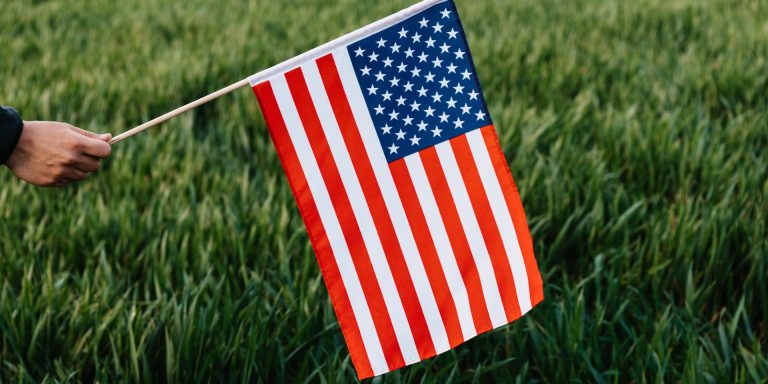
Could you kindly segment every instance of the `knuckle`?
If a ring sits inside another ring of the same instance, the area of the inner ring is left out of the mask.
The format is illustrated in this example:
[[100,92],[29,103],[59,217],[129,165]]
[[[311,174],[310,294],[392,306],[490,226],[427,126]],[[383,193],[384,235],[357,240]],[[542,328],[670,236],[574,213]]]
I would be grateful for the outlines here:
[[69,165],[69,166],[73,165],[77,163],[77,156],[73,153],[68,153],[63,157],[63,161],[65,165]]
[[53,178],[57,180],[64,176],[64,175],[66,172],[67,168],[63,166],[61,167],[57,167],[53,172]]
[[77,137],[73,135],[68,135],[64,142],[64,143],[68,148],[75,149],[81,149],[82,145],[82,141]]

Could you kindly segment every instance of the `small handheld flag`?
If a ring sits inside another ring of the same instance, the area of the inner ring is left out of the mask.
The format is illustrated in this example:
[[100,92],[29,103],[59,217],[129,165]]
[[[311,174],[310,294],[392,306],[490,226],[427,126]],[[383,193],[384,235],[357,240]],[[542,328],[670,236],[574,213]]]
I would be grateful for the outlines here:
[[455,5],[452,0],[427,0],[178,108],[112,138],[111,145],[248,84],[257,97],[310,238],[355,368],[361,379],[385,373],[439,354],[477,335],[512,322],[543,300],[542,280],[536,262],[523,207],[491,121]]
[[312,243],[354,365],[360,378],[377,375],[435,356],[477,335],[516,320],[543,299],[542,285],[523,208],[488,112],[459,17],[452,1],[432,0],[423,2],[250,78]]

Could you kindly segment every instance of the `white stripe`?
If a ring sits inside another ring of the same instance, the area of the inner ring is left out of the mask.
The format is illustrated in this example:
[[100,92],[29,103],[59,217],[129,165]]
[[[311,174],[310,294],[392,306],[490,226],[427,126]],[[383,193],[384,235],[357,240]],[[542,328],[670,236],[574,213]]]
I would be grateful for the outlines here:
[[368,306],[338,219],[335,214],[331,200],[323,180],[318,166],[289,90],[284,76],[278,76],[270,80],[279,108],[308,184],[338,267],[356,319],[359,327],[362,339],[374,373],[378,375],[389,371]]
[[419,360],[418,351],[390,268],[370,210],[366,202],[364,194],[335,117],[315,62],[304,63],[301,68],[328,144],[350,202],[355,217],[374,270],[403,355],[405,360]]
[[447,334],[425,270],[420,258],[414,238],[387,162],[382,149],[364,98],[358,82],[347,49],[343,48],[333,52],[334,60],[365,148],[369,158],[376,180],[380,187],[388,212],[390,216],[408,268],[416,290],[437,354],[450,349]]
[[432,190],[429,185],[427,175],[418,153],[403,157],[408,170],[420,204],[431,236],[434,244],[452,296],[457,310],[464,340],[471,338],[477,334],[475,327],[468,295],[456,258],[453,252],[447,232]]
[[512,270],[518,301],[522,315],[531,310],[531,302],[527,272],[512,219],[497,176],[481,131],[478,129],[466,134],[467,139],[491,207],[492,212],[499,230],[506,253]]
[[435,146],[436,151],[457,209],[462,226],[466,234],[467,239],[480,276],[481,283],[493,328],[506,324],[507,320],[489,254],[485,245],[481,231],[473,210],[469,196],[449,141],[445,141]]

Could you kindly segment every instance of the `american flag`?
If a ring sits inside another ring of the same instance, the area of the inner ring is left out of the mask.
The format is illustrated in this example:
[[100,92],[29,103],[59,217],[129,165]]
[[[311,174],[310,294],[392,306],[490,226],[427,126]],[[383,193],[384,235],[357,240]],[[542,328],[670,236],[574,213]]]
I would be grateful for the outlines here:
[[251,80],[313,246],[356,371],[361,379],[390,371],[444,352],[479,334],[514,321],[543,299],[542,285],[523,208],[489,115],[454,2],[429,0],[416,5],[301,56],[265,78]]

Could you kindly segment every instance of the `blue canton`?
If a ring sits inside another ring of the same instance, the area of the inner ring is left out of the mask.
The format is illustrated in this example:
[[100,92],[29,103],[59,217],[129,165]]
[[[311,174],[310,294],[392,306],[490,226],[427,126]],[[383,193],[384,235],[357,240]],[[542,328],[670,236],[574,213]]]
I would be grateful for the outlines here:
[[433,6],[395,25],[348,46],[349,54],[386,158],[391,162],[452,138],[491,124],[461,24],[452,1],[447,1]]

